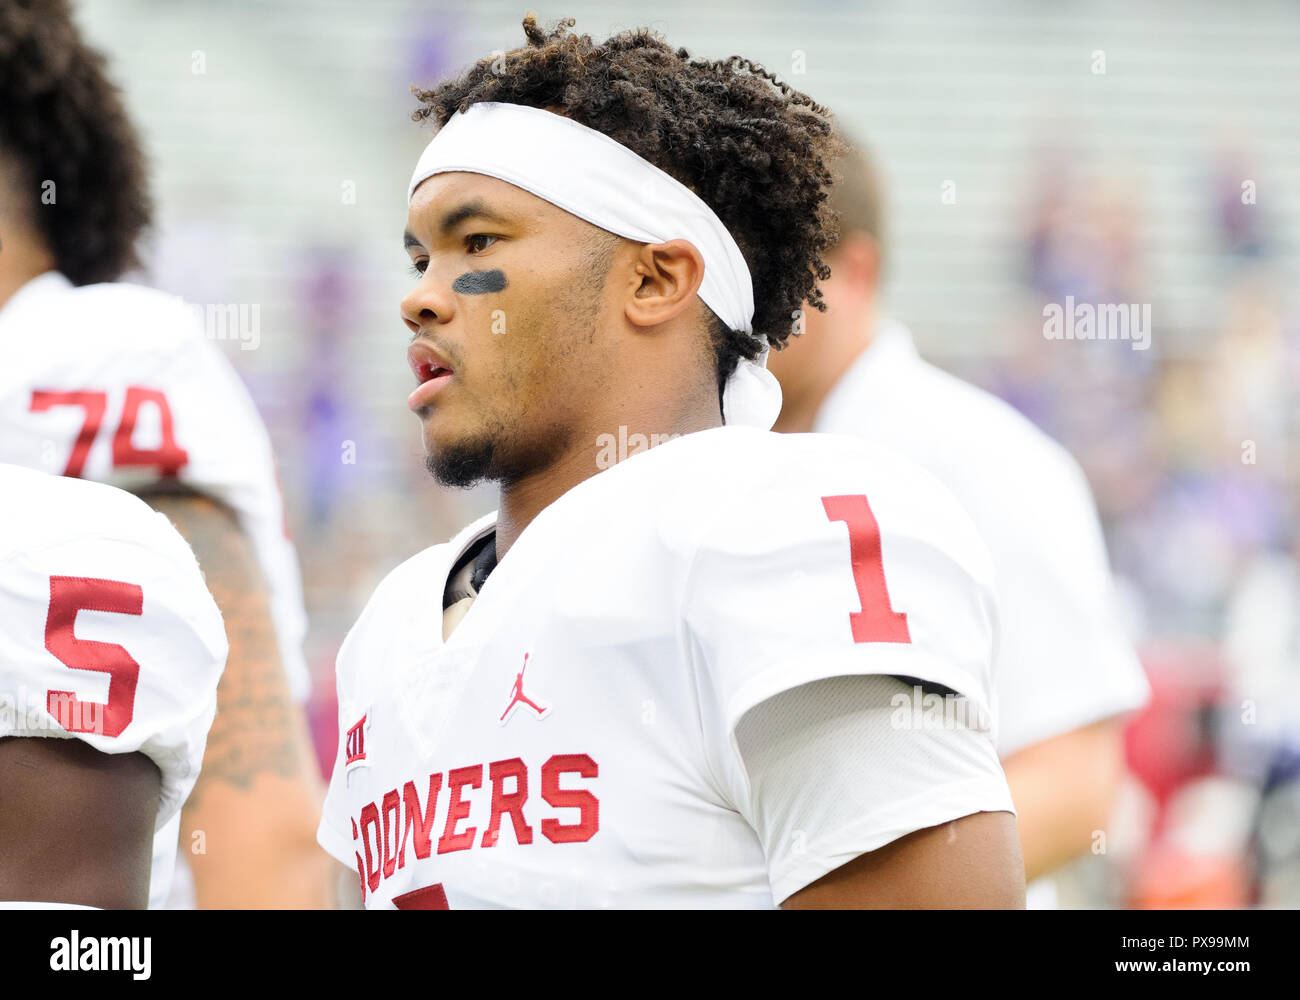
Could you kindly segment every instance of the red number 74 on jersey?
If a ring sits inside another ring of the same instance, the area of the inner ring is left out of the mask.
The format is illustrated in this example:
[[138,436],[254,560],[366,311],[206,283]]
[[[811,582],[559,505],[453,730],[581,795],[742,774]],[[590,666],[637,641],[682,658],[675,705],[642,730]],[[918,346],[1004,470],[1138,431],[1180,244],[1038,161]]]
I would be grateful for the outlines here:
[[[173,416],[165,394],[158,390],[132,386],[126,390],[121,417],[112,440],[112,459],[114,468],[156,466],[162,476],[174,476],[188,463],[188,454],[176,442],[173,429]],[[62,392],[34,390],[30,401],[29,412],[44,412],[54,407],[66,406],[83,408],[85,415],[82,427],[73,445],[63,476],[79,478],[105,415],[108,394],[101,391],[72,391]],[[157,407],[161,428],[161,442],[156,449],[138,449],[132,441],[141,406],[151,402]]]
[[844,521],[848,527],[852,570],[861,606],[861,611],[850,613],[849,618],[855,643],[876,642],[911,643],[906,613],[894,611],[891,606],[884,573],[878,524],[864,494],[821,498],[827,517],[832,521]]

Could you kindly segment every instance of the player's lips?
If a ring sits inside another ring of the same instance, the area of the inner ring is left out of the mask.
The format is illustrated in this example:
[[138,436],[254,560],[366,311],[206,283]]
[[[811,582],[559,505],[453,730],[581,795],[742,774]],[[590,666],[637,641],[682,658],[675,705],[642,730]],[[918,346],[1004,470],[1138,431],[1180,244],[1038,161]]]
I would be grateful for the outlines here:
[[408,408],[417,413],[429,405],[434,397],[453,377],[454,371],[450,364],[427,342],[417,341],[408,348],[408,362],[419,384],[408,398]]

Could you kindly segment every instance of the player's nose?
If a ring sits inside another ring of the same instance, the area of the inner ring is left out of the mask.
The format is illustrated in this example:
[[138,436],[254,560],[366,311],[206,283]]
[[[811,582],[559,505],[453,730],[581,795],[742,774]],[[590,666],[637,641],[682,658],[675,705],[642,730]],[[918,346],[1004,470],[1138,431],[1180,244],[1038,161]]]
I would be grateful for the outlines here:
[[422,329],[447,322],[451,319],[454,308],[454,298],[449,285],[441,285],[436,276],[426,273],[401,301],[400,308],[403,321],[412,334],[416,334]]

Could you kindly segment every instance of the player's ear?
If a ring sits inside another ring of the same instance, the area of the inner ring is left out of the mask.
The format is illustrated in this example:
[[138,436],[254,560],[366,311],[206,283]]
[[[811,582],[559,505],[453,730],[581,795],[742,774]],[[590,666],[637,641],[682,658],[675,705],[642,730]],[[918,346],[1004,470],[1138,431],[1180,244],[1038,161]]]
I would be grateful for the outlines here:
[[636,326],[647,327],[667,322],[694,305],[704,272],[704,262],[698,249],[687,240],[675,239],[665,243],[641,245],[634,260],[624,307],[626,318]]

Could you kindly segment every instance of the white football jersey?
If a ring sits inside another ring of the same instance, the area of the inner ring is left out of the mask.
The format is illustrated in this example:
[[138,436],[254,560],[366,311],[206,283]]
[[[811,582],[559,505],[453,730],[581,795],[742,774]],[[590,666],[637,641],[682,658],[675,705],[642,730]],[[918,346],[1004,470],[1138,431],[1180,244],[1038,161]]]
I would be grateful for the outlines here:
[[[10,465],[0,465],[0,737],[76,738],[107,754],[142,752],[154,761],[162,775],[155,836],[163,841],[171,828],[170,855],[177,851],[174,822],[199,773],[207,737],[216,710],[216,688],[225,663],[227,643],[221,615],[206,588],[192,551],[166,518],[129,493],[97,483],[80,482]],[[151,901],[167,893],[156,866],[150,891]]]
[[289,686],[299,700],[307,698],[311,684],[302,649],[306,620],[296,555],[289,539],[269,438],[248,392],[222,352],[206,339],[196,318],[180,298],[147,287],[121,282],[74,287],[61,273],[48,272],[26,283],[0,309],[0,461],[135,490],[167,475],[230,506],[249,537],[270,590],[271,609]]
[[[367,907],[771,907],[820,873],[787,881],[789,845],[765,842],[756,831],[748,779],[735,739],[741,717],[773,696],[825,678],[880,674],[919,679],[964,694],[988,719],[996,622],[990,556],[963,512],[930,475],[859,441],[827,435],[784,436],[730,425],[692,434],[644,450],[576,485],[539,514],[506,553],[447,642],[442,636],[444,582],[461,552],[494,529],[494,514],[400,565],[381,583],[338,654],[340,742],[317,839],[334,857],[357,870]],[[914,787],[876,810],[893,838],[935,824],[910,811],[926,789]],[[837,759],[826,761],[825,796],[836,796]],[[997,795],[956,815],[1008,806]],[[1005,783],[987,738],[992,773],[1005,798]]]

